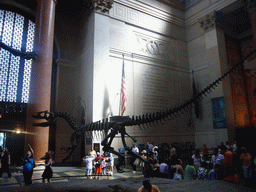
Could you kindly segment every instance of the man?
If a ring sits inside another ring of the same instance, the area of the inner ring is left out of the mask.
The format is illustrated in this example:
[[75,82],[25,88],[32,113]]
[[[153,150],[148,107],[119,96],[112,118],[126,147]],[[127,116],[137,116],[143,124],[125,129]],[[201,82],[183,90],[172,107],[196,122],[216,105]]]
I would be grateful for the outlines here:
[[216,163],[217,164],[221,165],[224,159],[224,156],[223,155],[218,153],[218,148],[215,148],[214,151],[214,155],[212,156],[211,163],[213,163],[213,167],[215,167]]
[[173,145],[169,145],[169,149],[170,153],[169,157],[170,157],[175,154],[176,154],[176,150],[174,146]]
[[168,176],[168,166],[166,160],[164,160],[160,165],[159,170],[161,179],[162,178],[167,178]]
[[104,152],[104,156],[106,164],[107,167],[108,165],[109,169],[109,173],[107,174],[112,175],[113,175],[113,173],[114,159],[112,153],[109,152],[109,151],[105,151],[107,152]]
[[153,147],[153,143],[147,142],[148,155],[147,153],[148,157],[151,157],[152,156],[152,152],[154,145]]
[[5,171],[8,175],[8,178],[11,178],[11,174],[10,172],[9,165],[11,164],[10,159],[10,153],[9,155],[8,150],[6,147],[3,153],[2,152],[1,161],[1,165],[0,174],[0,178],[2,178],[2,175]]
[[152,185],[149,180],[149,179],[143,181],[143,186],[138,189],[138,192],[150,192],[148,191],[153,192],[160,192],[159,188],[155,185]]
[[[136,165],[134,163],[137,158],[136,156],[132,155],[131,156],[131,164],[133,171],[133,173],[136,173]],[[131,151],[134,153],[138,155],[139,154],[139,150],[136,144],[134,143]]]
[[224,147],[224,158],[223,162],[224,170],[224,176],[226,177],[230,175],[231,173],[233,162],[233,154],[230,150],[230,148]]

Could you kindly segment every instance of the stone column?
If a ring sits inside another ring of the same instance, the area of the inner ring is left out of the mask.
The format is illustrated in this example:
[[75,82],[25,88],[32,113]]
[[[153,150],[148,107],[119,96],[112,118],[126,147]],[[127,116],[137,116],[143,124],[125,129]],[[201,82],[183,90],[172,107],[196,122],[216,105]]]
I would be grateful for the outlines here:
[[[93,95],[92,120],[97,121],[105,118],[102,113],[103,109],[104,101],[104,92],[105,88],[104,87],[105,83],[104,82],[107,77],[106,70],[109,66],[108,67],[109,61],[109,41],[110,37],[109,33],[110,29],[110,23],[109,12],[113,4],[113,0],[92,0],[93,4],[94,34],[94,40],[93,45],[94,43],[93,60]],[[92,144],[98,143],[100,144],[105,135],[102,135],[102,138],[98,137],[98,131],[95,131],[93,134]]]
[[[256,0],[246,0],[244,1],[246,6],[247,6],[247,9],[249,13],[251,24],[251,31],[253,36],[254,48],[255,50],[256,40]],[[249,117],[249,121],[250,125],[253,125],[252,120],[253,122],[253,106],[250,105],[249,98],[248,99]],[[249,91],[247,87],[246,86],[246,90]],[[246,74],[244,74],[244,75],[246,79]]]
[[31,145],[34,151],[35,155],[35,161],[38,161],[48,150],[49,131],[49,127],[33,127],[31,123],[38,122],[32,118],[33,113],[41,111],[50,110],[51,82],[52,64],[53,46],[54,28],[55,12],[56,0],[38,0],[38,3],[36,19],[35,37],[34,46],[34,51],[38,54],[36,60],[33,60],[31,75],[30,88],[28,107],[26,129],[27,133],[25,144],[26,142],[25,151],[27,148],[27,144]]
[[246,5],[248,9],[251,22],[251,29],[253,37],[254,42],[256,45],[256,1],[254,0],[247,0],[246,3]]
[[[226,54],[225,47],[225,39],[220,39],[220,31],[218,27],[219,23],[216,22],[216,20],[221,13],[213,11],[198,20],[201,27],[204,31],[205,49],[205,61],[208,68],[208,74],[206,73],[203,75],[208,75],[209,84],[213,82],[221,76],[225,72],[228,70],[225,66],[225,58],[223,58],[222,53]],[[213,126],[208,128],[209,133],[213,133],[215,141],[215,146],[219,144],[221,141],[232,140],[234,133],[233,126],[234,122],[232,120],[232,114],[228,113],[232,108],[229,103],[231,97],[230,92],[227,92],[227,86],[230,86],[230,84],[227,84],[227,77],[225,80],[219,83],[217,87],[213,90],[208,98],[205,98],[202,102],[205,106],[204,108],[208,107],[209,111],[212,111],[212,103],[211,99],[215,99],[220,97],[224,97],[225,102],[226,118],[227,125],[220,124],[215,129],[213,122],[212,113],[204,114],[204,116],[207,116],[210,122],[208,123]],[[210,140],[213,138],[209,138],[209,142]]]

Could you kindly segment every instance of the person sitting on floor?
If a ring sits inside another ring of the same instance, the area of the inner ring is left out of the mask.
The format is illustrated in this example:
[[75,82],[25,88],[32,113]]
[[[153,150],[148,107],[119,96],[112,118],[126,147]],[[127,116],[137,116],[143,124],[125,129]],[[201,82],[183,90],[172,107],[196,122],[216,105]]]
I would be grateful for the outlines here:
[[234,169],[230,170],[230,174],[222,181],[226,181],[234,184],[239,184],[239,179],[237,175],[236,175],[234,170],[232,170]]
[[166,162],[167,161],[163,161],[160,165],[159,169],[160,175],[158,175],[162,178],[168,178],[168,166]]
[[187,180],[193,180],[196,176],[196,171],[194,165],[194,161],[191,157],[188,161],[188,164],[185,169],[184,174],[184,179]]
[[202,162],[201,165],[198,170],[198,178],[196,179],[201,180],[206,180],[208,177],[208,168],[207,170],[208,164],[206,162]]
[[160,192],[159,188],[155,185],[153,185],[151,184],[149,179],[143,181],[143,186],[138,189],[138,192]]

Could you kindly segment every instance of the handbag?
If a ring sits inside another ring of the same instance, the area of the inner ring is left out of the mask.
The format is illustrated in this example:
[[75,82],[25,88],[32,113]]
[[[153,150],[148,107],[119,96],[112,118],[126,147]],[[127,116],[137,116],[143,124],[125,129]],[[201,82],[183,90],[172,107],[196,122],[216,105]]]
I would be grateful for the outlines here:
[[140,161],[140,159],[138,157],[134,162],[133,164],[135,165],[139,165]]

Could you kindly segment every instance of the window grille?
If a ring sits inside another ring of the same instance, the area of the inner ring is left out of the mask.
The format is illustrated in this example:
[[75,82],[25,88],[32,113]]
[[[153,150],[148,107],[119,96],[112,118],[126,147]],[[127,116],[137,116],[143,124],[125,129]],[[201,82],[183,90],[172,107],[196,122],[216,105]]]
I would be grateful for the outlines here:
[[[32,59],[25,59],[19,56],[15,56],[7,50],[0,48],[0,102],[12,102],[27,103],[29,98],[29,92],[31,71]],[[34,22],[17,13],[12,12],[7,10],[0,10],[0,41],[5,44],[19,51],[26,52],[33,52],[33,47],[35,26]]]

